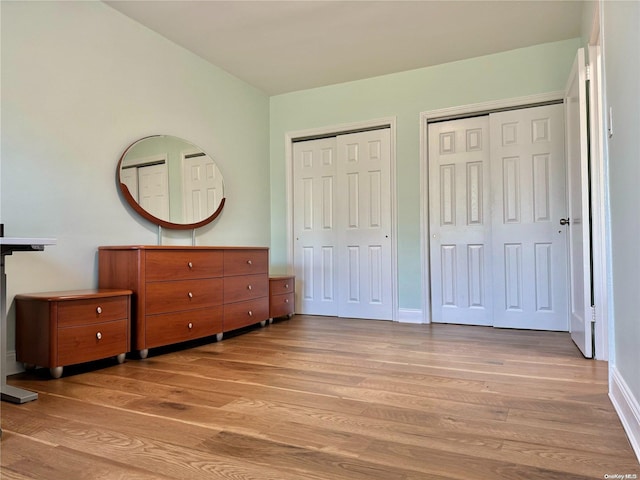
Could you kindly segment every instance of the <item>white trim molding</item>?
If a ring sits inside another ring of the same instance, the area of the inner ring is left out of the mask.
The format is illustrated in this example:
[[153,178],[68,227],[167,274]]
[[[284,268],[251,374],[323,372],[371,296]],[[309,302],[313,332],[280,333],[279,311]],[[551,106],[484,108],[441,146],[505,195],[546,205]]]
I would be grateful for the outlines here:
[[397,316],[397,322],[401,323],[416,324],[420,324],[427,323],[423,317],[423,310],[417,309],[399,308]]
[[631,445],[640,463],[640,404],[637,398],[635,398],[624,379],[614,365],[610,369],[609,392],[609,396],[625,430],[629,439]]

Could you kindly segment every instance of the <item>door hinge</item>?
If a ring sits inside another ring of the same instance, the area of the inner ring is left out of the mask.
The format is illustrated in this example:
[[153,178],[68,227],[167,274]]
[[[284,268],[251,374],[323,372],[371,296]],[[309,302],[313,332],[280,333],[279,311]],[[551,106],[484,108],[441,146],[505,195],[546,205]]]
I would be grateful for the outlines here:
[[596,310],[595,306],[591,306],[591,321],[592,323],[596,323]]
[[588,63],[585,67],[585,80],[589,81],[590,79],[591,81],[591,65],[589,64]]

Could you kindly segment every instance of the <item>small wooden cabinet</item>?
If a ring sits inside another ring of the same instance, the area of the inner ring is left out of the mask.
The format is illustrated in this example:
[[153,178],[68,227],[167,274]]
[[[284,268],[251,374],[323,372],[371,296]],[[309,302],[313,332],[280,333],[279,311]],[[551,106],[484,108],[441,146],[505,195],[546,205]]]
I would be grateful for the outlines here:
[[281,276],[271,276],[269,279],[269,311],[270,323],[275,318],[286,316],[290,318],[295,312],[295,276],[291,275],[283,275]]
[[65,366],[116,356],[119,363],[123,362],[130,345],[130,306],[131,290],[99,289],[25,294],[15,296],[16,310],[16,360],[32,366],[48,367],[53,378],[60,378]]
[[269,316],[268,277],[268,249],[263,247],[153,246],[105,246],[99,248],[99,287],[104,288],[127,288],[133,290],[132,327],[132,350],[137,350],[143,359],[149,354],[147,349],[214,335],[220,340],[225,332],[258,323],[265,324]]

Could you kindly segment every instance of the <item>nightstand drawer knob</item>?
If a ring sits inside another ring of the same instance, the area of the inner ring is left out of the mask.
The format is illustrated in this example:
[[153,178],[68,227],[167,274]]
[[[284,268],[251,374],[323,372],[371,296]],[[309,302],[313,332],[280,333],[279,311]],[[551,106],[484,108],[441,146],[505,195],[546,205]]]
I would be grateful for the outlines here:
[[288,298],[284,300],[284,303],[289,303],[289,299]]
[[250,265],[252,265],[252,260],[247,260],[247,264]]
[[97,314],[101,314],[102,313],[102,309],[99,305],[96,309]]
[[247,287],[247,288],[250,292],[252,290],[252,286],[250,283]]
[[193,268],[193,264],[192,262],[188,262],[188,268],[191,269]]
[[253,315],[253,313],[250,309],[248,312],[248,316],[252,317]]
[[189,322],[188,324],[188,328],[191,330],[193,327],[193,323]]
[[188,296],[189,298],[193,298],[193,296],[192,292],[188,292]]
[[285,284],[284,288],[287,289],[289,288],[289,284]]
[[101,340],[102,338],[102,334],[101,332],[97,332],[96,336],[97,340]]

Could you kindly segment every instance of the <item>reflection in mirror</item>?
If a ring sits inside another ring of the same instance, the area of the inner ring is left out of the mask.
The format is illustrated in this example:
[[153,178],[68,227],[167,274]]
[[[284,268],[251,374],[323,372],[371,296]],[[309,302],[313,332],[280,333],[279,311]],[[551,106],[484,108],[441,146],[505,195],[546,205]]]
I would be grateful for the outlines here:
[[201,149],[191,143],[176,137],[165,135],[157,135],[138,140],[125,150],[118,165],[118,179],[122,193],[131,206],[141,215],[156,224],[167,228],[184,229],[200,227],[212,221],[221,211],[225,201],[222,175],[212,158]]

